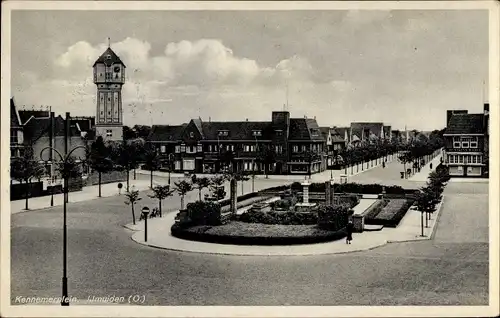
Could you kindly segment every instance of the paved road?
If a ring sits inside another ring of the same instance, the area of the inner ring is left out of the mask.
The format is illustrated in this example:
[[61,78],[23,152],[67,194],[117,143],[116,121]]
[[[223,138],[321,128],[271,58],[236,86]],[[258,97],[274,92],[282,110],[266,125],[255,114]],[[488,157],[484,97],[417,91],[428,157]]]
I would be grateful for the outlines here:
[[[149,248],[135,243],[130,238],[130,232],[120,226],[130,222],[130,209],[123,204],[123,197],[104,198],[70,205],[68,219],[69,258],[68,262],[69,294],[85,300],[88,296],[126,296],[136,294],[146,295],[146,305],[394,305],[478,305],[487,303],[488,289],[488,244],[484,235],[488,212],[485,204],[486,184],[451,184],[446,190],[447,202],[442,213],[435,238],[431,241],[391,244],[371,251],[340,255],[331,255],[288,258],[227,256],[174,252]],[[61,207],[43,210],[20,213],[12,216],[12,304],[17,296],[60,296],[62,266],[61,236]]]

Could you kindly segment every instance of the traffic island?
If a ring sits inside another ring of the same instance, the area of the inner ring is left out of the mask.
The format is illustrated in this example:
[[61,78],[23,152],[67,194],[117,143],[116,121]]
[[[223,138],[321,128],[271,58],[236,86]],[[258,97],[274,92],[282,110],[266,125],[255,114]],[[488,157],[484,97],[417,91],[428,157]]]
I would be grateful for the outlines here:
[[320,243],[338,240],[346,237],[345,228],[337,231],[331,231],[322,229],[315,225],[274,225],[233,221],[227,224],[216,226],[200,225],[185,228],[178,224],[174,224],[171,229],[172,236],[182,239],[202,242],[222,244],[241,245],[295,245]]

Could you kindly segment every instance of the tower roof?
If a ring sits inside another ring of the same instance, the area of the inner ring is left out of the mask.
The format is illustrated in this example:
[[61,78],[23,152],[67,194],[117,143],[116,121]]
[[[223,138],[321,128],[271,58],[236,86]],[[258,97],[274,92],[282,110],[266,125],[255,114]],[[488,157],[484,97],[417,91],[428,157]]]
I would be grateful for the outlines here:
[[93,66],[94,66],[99,63],[103,63],[107,65],[118,64],[118,63],[126,67],[125,65],[112,49],[109,46],[105,51],[95,62]]

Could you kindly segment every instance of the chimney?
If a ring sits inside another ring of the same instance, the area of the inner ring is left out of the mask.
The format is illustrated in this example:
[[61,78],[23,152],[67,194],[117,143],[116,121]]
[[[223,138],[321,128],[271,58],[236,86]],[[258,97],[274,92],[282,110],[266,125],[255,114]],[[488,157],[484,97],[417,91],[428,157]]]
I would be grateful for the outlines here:
[[246,122],[248,122],[248,118],[246,118]]
[[209,124],[211,121],[211,117],[209,115]]

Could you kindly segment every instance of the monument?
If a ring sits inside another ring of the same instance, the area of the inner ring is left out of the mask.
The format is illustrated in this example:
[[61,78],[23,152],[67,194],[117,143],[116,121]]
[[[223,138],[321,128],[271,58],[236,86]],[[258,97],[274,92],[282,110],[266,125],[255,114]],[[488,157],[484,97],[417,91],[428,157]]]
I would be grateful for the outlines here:
[[317,204],[315,203],[310,203],[309,200],[309,188],[310,184],[306,178],[302,184],[303,188],[303,202],[295,204],[295,210],[298,212],[311,212],[313,208],[317,206]]

